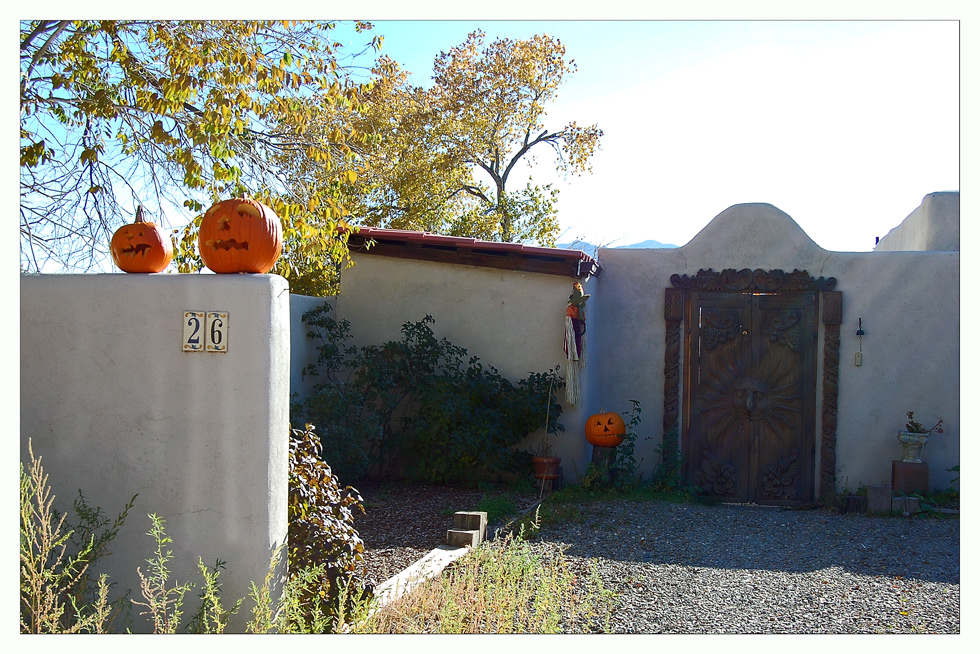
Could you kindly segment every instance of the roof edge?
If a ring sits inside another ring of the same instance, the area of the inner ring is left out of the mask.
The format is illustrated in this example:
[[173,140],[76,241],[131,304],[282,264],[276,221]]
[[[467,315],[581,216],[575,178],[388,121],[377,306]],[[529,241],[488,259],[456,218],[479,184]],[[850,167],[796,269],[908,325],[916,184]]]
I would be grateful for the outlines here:
[[348,246],[352,252],[428,261],[558,275],[580,279],[599,274],[601,267],[597,260],[579,250],[574,250],[533,246],[523,244],[487,241],[466,237],[449,236],[420,231],[401,230],[371,227],[353,227],[348,235]]

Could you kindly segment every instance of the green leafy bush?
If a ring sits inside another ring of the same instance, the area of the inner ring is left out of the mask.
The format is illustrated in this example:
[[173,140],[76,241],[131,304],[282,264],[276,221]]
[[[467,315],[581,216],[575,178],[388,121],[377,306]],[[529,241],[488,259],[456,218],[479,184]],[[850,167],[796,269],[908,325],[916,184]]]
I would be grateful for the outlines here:
[[293,424],[313,424],[317,426],[323,458],[331,463],[332,469],[347,479],[359,479],[368,471],[369,451],[380,440],[384,439],[384,426],[380,432],[368,432],[369,426],[390,424],[390,416],[379,416],[376,407],[383,406],[388,385],[383,378],[380,386],[371,386],[370,381],[356,374],[360,367],[358,347],[347,344],[352,335],[349,321],[337,321],[329,315],[331,307],[326,303],[305,314],[302,319],[310,326],[309,337],[319,343],[317,361],[304,368],[303,373],[319,380],[313,387],[313,393],[301,404],[293,404],[291,408]]
[[402,324],[400,340],[359,348],[348,343],[351,336],[350,323],[333,319],[326,303],[304,315],[312,338],[318,340],[318,361],[303,371],[320,379],[309,398],[293,407],[294,420],[315,424],[319,427],[323,456],[344,478],[357,479],[367,474],[383,477],[397,474],[411,480],[435,483],[474,482],[529,468],[529,453],[516,447],[531,432],[545,425],[545,415],[549,416],[547,428],[550,433],[565,431],[557,419],[562,411],[555,394],[564,384],[556,369],[530,374],[515,384],[500,375],[499,371],[446,339],[437,339],[430,326],[435,322],[431,316]]
[[323,571],[323,585],[315,591],[330,601],[338,601],[342,593],[352,586],[357,587],[362,585],[356,571],[364,550],[363,542],[354,527],[354,511],[363,510],[361,497],[355,489],[341,486],[337,478],[320,456],[320,444],[310,425],[303,429],[291,429],[289,467],[288,540],[288,563],[291,571],[319,568]]

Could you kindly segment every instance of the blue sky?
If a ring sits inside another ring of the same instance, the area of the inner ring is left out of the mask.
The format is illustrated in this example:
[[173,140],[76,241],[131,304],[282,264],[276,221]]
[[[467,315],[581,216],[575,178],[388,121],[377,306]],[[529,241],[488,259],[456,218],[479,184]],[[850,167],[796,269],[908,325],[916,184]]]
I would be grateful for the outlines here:
[[434,56],[462,42],[477,27],[486,32],[488,42],[499,36],[523,38],[542,32],[559,38],[579,69],[561,88],[545,125],[554,131],[571,119],[581,124],[598,123],[605,133],[601,150],[593,159],[593,173],[563,180],[547,173],[547,158],[531,171],[535,182],[555,182],[561,189],[558,206],[564,241],[580,238],[595,243],[619,245],[650,239],[682,246],[722,210],[742,202],[768,202],[790,214],[822,248],[845,251],[866,251],[917,207],[924,194],[959,189],[960,99],[960,24],[953,20],[897,21],[660,21],[626,20],[506,21],[393,20],[375,22],[375,32],[385,35],[382,51],[413,73],[413,83],[428,85]]

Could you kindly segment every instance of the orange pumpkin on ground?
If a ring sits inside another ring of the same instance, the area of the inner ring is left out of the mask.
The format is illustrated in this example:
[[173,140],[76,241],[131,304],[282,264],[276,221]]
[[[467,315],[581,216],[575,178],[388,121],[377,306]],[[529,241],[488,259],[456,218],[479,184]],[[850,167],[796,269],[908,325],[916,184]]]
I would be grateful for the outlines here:
[[605,447],[615,447],[623,442],[626,431],[625,422],[620,414],[600,411],[600,413],[592,415],[587,419],[585,430],[587,441],[594,446]]
[[118,268],[127,273],[157,273],[165,270],[173,258],[173,245],[170,236],[165,230],[153,223],[145,220],[142,206],[138,206],[134,223],[122,226],[115,231],[110,241],[110,253],[114,263]]
[[216,273],[226,274],[235,273],[266,273],[271,270],[281,254],[283,243],[282,221],[270,207],[251,198],[243,197],[218,202],[207,211],[202,219],[199,235],[199,251],[203,261],[208,268]]

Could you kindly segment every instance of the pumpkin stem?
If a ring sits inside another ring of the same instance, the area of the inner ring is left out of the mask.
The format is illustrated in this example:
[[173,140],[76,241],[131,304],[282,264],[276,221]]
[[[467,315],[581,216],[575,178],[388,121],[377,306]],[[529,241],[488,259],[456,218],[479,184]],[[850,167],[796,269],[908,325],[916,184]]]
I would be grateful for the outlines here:
[[146,221],[144,215],[144,210],[142,205],[138,205],[135,219],[133,223],[145,223]]

